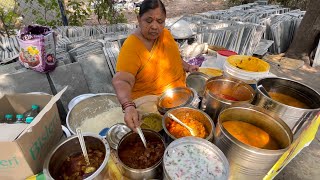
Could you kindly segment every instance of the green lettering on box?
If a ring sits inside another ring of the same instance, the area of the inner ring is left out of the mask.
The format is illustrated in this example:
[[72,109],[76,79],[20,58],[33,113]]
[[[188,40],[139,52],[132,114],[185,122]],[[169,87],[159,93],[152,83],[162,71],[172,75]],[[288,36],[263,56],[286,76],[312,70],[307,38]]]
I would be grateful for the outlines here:
[[44,145],[51,138],[54,133],[54,125],[59,122],[58,121],[57,115],[55,112],[54,116],[48,126],[44,126],[43,130],[41,134],[38,138],[33,144],[31,148],[30,147],[29,152],[33,160],[37,160],[41,154],[42,151],[41,151]]
[[0,160],[0,165],[3,166],[9,166],[5,163],[7,163],[7,160]]

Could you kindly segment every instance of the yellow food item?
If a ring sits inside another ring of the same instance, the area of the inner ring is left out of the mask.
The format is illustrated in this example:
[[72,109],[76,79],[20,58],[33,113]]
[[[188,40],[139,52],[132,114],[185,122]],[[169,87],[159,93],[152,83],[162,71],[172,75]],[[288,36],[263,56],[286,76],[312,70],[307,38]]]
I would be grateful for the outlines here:
[[187,101],[189,97],[189,95],[188,94],[180,93],[176,93],[171,96],[167,96],[162,99],[161,103],[160,103],[162,107],[167,108],[173,108],[181,105],[187,102]]
[[223,75],[223,72],[220,70],[212,68],[199,68],[199,71],[210,76],[213,76],[214,77]]
[[306,104],[298,100],[297,99],[287,95],[281,93],[275,92],[269,92],[268,94],[270,95],[272,99],[281,103],[285,104],[289,106],[297,107],[298,108],[302,108],[306,109],[309,108]]
[[157,132],[161,131],[163,129],[162,124],[162,116],[158,114],[152,113],[142,118],[143,122],[141,126],[142,128],[149,129],[153,130]]
[[258,58],[250,56],[238,55],[234,55],[227,58],[227,61],[233,66],[246,71],[257,72],[265,72],[269,70],[270,69],[270,65],[266,62]]
[[[181,121],[194,130],[195,130],[196,134],[197,132],[196,137],[204,138],[208,136],[208,133],[205,128],[203,124],[199,121],[189,117],[187,118],[181,120]],[[172,120],[166,125],[166,126],[168,130],[174,137],[179,138],[188,136],[192,136],[189,130],[184,127],[176,122]]]
[[280,149],[280,147],[276,140],[263,130],[251,124],[245,122],[239,121],[234,121],[230,120],[232,121],[226,121],[222,123],[223,127],[234,137],[243,143],[252,146],[259,148],[265,149],[274,150]]

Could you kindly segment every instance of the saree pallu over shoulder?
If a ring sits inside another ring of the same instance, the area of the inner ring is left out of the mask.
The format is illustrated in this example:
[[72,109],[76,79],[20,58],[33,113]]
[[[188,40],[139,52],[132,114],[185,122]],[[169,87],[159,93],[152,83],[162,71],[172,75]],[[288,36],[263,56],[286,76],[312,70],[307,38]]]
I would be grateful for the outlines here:
[[135,99],[142,96],[149,95],[158,95],[167,89],[170,88],[182,86],[185,86],[185,71],[183,70],[183,66],[178,47],[172,36],[168,30],[164,29],[162,33],[154,45],[154,46],[150,52],[145,48],[143,43],[138,38],[133,35],[129,36],[124,45],[119,55],[117,66],[117,71],[123,71],[131,73],[135,76],[135,83],[132,90],[132,98]]

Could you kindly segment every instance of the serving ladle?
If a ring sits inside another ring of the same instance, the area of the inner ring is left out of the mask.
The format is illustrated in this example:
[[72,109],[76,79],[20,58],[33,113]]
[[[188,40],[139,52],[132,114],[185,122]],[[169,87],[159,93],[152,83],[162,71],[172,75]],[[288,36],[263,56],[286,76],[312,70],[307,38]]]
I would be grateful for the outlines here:
[[82,133],[81,129],[79,128],[76,129],[77,137],[78,137],[82,152],[87,165],[85,171],[86,175],[87,173],[91,173],[95,171],[96,169],[95,167],[91,166],[90,167],[90,163],[88,155],[87,150],[84,139]]
[[141,140],[142,140],[144,147],[147,148],[146,141],[145,137],[140,127],[136,128],[136,129],[139,135]]
[[169,113],[168,114],[169,119],[170,118],[184,127],[190,132],[192,136],[196,136],[198,134],[197,131],[191,128],[180,120],[175,116],[173,114]]
[[265,86],[260,85],[256,87],[265,95],[270,98],[271,98],[271,97],[267,91],[264,87]]

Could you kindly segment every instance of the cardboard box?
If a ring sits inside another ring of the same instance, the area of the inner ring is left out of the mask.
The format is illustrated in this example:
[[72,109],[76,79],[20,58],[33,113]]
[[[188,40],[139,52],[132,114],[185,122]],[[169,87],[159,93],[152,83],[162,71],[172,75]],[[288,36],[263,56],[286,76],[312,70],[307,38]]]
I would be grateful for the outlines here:
[[29,125],[25,124],[15,127],[17,124],[1,124],[0,129],[1,134],[0,149],[0,180],[11,180],[24,179],[34,174],[41,172],[43,168],[43,163],[47,155],[52,149],[59,142],[61,137],[63,136],[60,119],[57,107],[55,103],[60,97],[66,88],[53,97],[49,95],[19,94],[5,95],[0,98],[0,117],[2,117],[8,113],[22,113],[30,109],[31,105],[35,104],[39,105],[42,110]]

